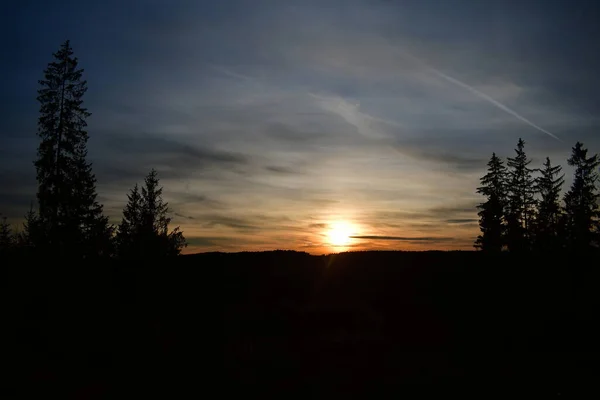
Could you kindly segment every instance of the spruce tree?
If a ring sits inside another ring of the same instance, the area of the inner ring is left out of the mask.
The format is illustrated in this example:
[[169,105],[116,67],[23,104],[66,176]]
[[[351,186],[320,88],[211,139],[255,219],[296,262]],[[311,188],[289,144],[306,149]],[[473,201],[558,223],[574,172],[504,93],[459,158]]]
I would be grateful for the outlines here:
[[562,168],[560,165],[552,166],[549,158],[547,157],[542,169],[540,169],[541,176],[536,179],[535,190],[540,196],[538,204],[537,218],[535,224],[535,249],[543,251],[554,251],[562,249],[561,239],[563,235],[562,228],[562,211],[560,203],[560,195],[562,186],[564,182],[564,174],[561,174]]
[[141,244],[141,239],[139,236],[139,232],[141,228],[142,199],[137,183],[127,196],[128,196],[128,202],[123,211],[123,217],[121,222],[117,229],[117,234],[116,238],[118,250],[118,255],[123,258],[136,258],[140,256],[140,252],[135,246]]
[[507,246],[510,251],[523,251],[531,249],[532,234],[536,208],[535,191],[534,187],[535,181],[532,175],[533,170],[528,167],[531,161],[527,158],[524,148],[525,142],[521,139],[518,140],[515,157],[507,159],[508,172],[507,179],[507,184],[506,223],[506,242]]
[[178,227],[169,232],[168,227],[171,220],[168,216],[169,211],[168,204],[162,200],[162,187],[160,187],[157,172],[153,169],[146,177],[140,193],[137,184],[128,196],[128,202],[123,211],[123,219],[118,229],[119,255],[128,258],[152,258],[174,256],[179,255],[182,249],[186,244],[184,236]]
[[25,220],[23,224],[23,232],[21,232],[18,239],[19,245],[27,250],[31,251],[38,247],[43,240],[44,236],[46,236],[42,230],[43,227],[35,211],[32,203],[29,210],[25,216]]
[[581,142],[577,142],[568,161],[569,165],[575,167],[574,179],[569,191],[564,195],[567,244],[570,250],[579,251],[584,251],[598,245],[598,220],[599,214],[597,186],[598,174],[597,169],[600,164],[600,160],[597,154],[590,157],[586,156],[588,151]]
[[152,232],[160,235],[161,234],[166,233],[168,224],[171,219],[167,217],[168,208],[168,204],[162,201],[162,187],[159,187],[159,182],[156,170],[153,169],[145,178],[145,184],[142,188],[142,201],[143,205],[142,212],[142,230],[146,233]]
[[76,195],[72,197],[75,214],[75,223],[81,233],[80,242],[80,248],[84,257],[106,257],[113,254],[113,239],[114,227],[109,225],[108,217],[103,215],[103,206],[97,202],[96,183],[96,179],[93,173],[91,163],[86,162],[87,152],[85,143],[80,143],[75,154],[73,167],[74,167],[73,175],[75,178],[71,185]]
[[504,212],[506,200],[506,193],[505,182],[506,168],[500,158],[499,159],[494,152],[488,164],[487,174],[480,179],[481,185],[476,192],[485,196],[487,200],[478,206],[479,224],[481,232],[475,243],[475,247],[483,251],[490,252],[501,252],[503,245],[504,223]]
[[0,251],[6,251],[12,248],[15,243],[14,238],[10,224],[7,221],[7,219],[4,215],[0,220]]
[[44,72],[44,79],[39,81],[38,100],[40,104],[40,116],[38,120],[38,135],[41,140],[38,149],[38,157],[35,162],[38,184],[38,199],[39,211],[35,220],[39,227],[38,232],[43,234],[35,245],[43,244],[46,250],[63,255],[71,255],[92,256],[105,253],[105,244],[110,241],[110,230],[107,219],[102,216],[102,206],[97,203],[96,198],[95,178],[91,171],[91,165],[86,162],[88,134],[86,130],[86,119],[91,115],[83,105],[83,97],[87,89],[87,82],[82,79],[83,69],[78,68],[78,59],[74,56],[69,41],[66,41],[54,55],[55,61],[49,63]]

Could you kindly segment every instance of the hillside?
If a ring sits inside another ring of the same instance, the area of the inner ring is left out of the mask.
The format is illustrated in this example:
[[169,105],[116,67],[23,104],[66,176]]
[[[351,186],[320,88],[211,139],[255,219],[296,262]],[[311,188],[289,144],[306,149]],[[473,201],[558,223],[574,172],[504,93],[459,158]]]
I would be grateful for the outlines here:
[[125,385],[140,390],[171,392],[185,383],[194,385],[226,382],[221,391],[244,389],[272,392],[307,390],[315,394],[381,392],[405,383],[497,383],[500,391],[518,383],[535,384],[535,391],[551,394],[590,382],[598,376],[598,293],[599,271],[578,258],[563,256],[518,258],[507,254],[494,259],[476,252],[371,252],[316,256],[294,252],[218,253],[182,256],[172,265],[141,266],[99,265],[36,268],[12,264],[3,270],[3,312],[13,363],[12,374],[27,381],[24,389],[75,393],[82,399],[104,394],[108,397]]

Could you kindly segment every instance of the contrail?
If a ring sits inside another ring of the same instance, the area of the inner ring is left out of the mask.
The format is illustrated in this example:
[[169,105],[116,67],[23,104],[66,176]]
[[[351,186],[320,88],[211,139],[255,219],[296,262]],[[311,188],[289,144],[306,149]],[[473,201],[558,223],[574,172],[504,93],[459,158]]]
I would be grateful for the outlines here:
[[419,59],[405,52],[402,53],[425,67],[429,71],[437,76],[469,91],[478,97],[487,101],[530,126],[544,133],[557,140],[563,142],[560,138],[529,120],[510,108],[471,86],[452,77],[428,65]]
[[234,72],[225,67],[214,65],[210,65],[210,67],[214,70],[230,77],[236,78],[237,79],[246,81],[252,83],[256,83],[257,79],[249,76]]

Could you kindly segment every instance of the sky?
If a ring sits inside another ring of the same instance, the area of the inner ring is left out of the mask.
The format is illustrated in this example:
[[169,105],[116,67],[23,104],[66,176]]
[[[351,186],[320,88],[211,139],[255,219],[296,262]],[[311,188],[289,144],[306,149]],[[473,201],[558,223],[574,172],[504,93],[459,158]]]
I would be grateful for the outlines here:
[[381,249],[423,250],[471,249],[478,232],[476,205],[483,200],[475,191],[493,151],[503,158],[512,155],[518,139],[523,138],[534,168],[541,165],[546,156],[565,168],[568,187],[572,171],[565,163],[575,142],[581,140],[591,153],[599,153],[600,57],[598,50],[600,7],[594,1],[402,0],[317,0],[287,1],[247,0],[200,1],[173,0],[37,1],[22,0],[3,7],[0,30],[4,39],[0,86],[0,212],[19,225],[36,194],[35,171],[38,79],[60,44],[69,39],[89,84],[84,103],[92,115],[88,120],[89,158],[97,178],[98,197],[112,223],[118,223],[130,189],[155,167],[172,211],[172,226],[180,226],[189,242],[185,252],[291,249],[317,254],[350,250]]

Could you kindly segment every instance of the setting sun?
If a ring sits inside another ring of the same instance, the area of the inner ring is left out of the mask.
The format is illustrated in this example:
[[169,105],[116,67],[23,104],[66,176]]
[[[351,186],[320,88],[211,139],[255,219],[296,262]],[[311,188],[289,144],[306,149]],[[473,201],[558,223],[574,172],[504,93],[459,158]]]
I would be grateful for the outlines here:
[[351,242],[351,236],[356,234],[355,229],[349,223],[345,222],[335,222],[330,225],[329,230],[327,234],[329,240],[329,244],[336,247],[343,247],[348,246]]

